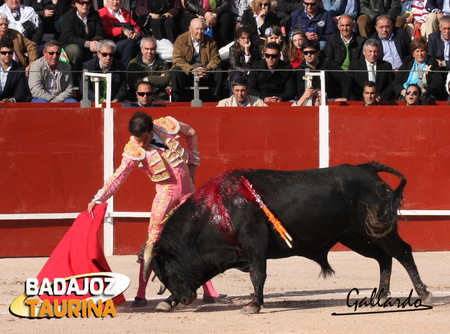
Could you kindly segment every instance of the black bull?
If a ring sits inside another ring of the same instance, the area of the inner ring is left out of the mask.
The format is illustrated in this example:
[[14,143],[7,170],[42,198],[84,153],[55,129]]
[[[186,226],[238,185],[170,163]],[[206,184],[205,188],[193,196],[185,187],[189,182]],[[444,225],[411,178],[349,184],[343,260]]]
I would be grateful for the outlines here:
[[[227,172],[208,181],[191,196],[169,218],[159,240],[155,245],[151,266],[160,280],[172,294],[167,301],[171,306],[178,303],[189,304],[196,298],[196,290],[205,282],[230,268],[236,268],[249,273],[254,289],[254,299],[243,309],[243,313],[258,313],[263,303],[263,288],[266,278],[266,260],[297,255],[319,262],[324,276],[334,273],[327,260],[328,251],[339,242],[362,255],[377,260],[380,268],[379,298],[387,298],[389,291],[393,256],[401,263],[408,273],[420,298],[426,303],[431,303],[432,295],[421,280],[413,258],[410,245],[401,239],[397,231],[397,210],[401,204],[403,190],[406,183],[405,177],[393,168],[375,162],[355,166],[345,165],[322,169],[295,171],[255,170],[239,170]],[[243,177],[248,180],[255,191],[292,237],[292,249],[288,246],[269,220],[251,192],[242,182]],[[387,172],[401,179],[395,191],[378,176],[378,172]]]

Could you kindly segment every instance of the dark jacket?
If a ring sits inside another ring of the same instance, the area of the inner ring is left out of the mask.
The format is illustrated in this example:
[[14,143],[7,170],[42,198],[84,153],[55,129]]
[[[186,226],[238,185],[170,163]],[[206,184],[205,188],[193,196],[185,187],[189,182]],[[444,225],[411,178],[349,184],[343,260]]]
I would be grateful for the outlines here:
[[153,64],[152,71],[147,64],[143,62],[142,55],[140,52],[136,58],[132,59],[128,65],[127,70],[127,75],[128,85],[130,92],[134,92],[129,96],[135,96],[135,86],[137,82],[145,78],[152,86],[154,99],[157,101],[164,101],[168,100],[168,95],[166,91],[166,88],[169,84],[171,80],[170,64],[157,56]]
[[[252,66],[252,70],[249,75],[250,95],[256,96],[264,100],[265,97],[270,97],[275,96],[279,97],[284,101],[288,101],[294,98],[295,94],[295,78],[292,70],[292,66],[283,62],[280,59],[278,66],[277,71],[271,73],[268,69],[266,61],[264,59],[254,63]],[[253,71],[255,70],[265,70],[263,71]],[[279,71],[284,69],[288,71]]]
[[76,9],[71,9],[65,13],[63,17],[61,34],[60,41],[63,48],[70,44],[76,44],[82,48],[84,48],[85,41],[99,40],[97,41],[104,39],[104,32],[102,22],[100,17],[97,11],[91,9],[87,16],[88,34],[86,33],[84,23],[78,18]]
[[328,36],[336,32],[337,28],[333,21],[333,17],[330,12],[325,11],[323,8],[318,7],[315,15],[311,20],[307,15],[304,8],[301,8],[293,12],[290,17],[290,31],[302,29],[307,32],[309,28],[315,29],[316,34],[320,36],[320,40],[325,41],[327,40]]
[[[125,67],[122,62],[118,59],[114,59],[111,67],[108,72],[112,72],[112,83],[111,100],[115,100],[122,101],[128,98],[126,75],[125,72]],[[83,64],[83,69],[87,69],[89,72],[97,72],[104,73],[100,66],[98,58],[97,57],[88,61]],[[89,100],[94,101],[95,97],[94,83],[89,80],[89,84],[88,95]],[[81,91],[83,91],[81,85],[80,84]]]
[[[437,62],[434,57],[428,56],[426,61],[426,65],[429,65],[431,71],[426,76],[428,86],[427,89],[427,93],[432,94],[439,99],[445,92],[443,77],[441,73],[433,71],[439,71],[439,67]],[[408,80],[409,74],[414,62],[414,58],[410,54],[404,61],[398,72],[395,77],[393,84],[394,91],[397,97],[400,93],[404,88],[403,84]]]
[[29,92],[26,82],[27,82],[25,75],[25,71],[24,67],[20,64],[13,60],[11,65],[11,69],[8,74],[6,82],[3,90],[0,94],[0,100],[7,98],[14,98],[16,102],[25,102],[25,99]]
[[251,68],[252,64],[261,59],[259,49],[252,44],[250,52],[251,57],[247,63],[245,61],[245,57],[244,52],[237,52],[233,45],[229,48],[229,54],[230,70],[233,71],[246,72]]
[[[348,98],[351,100],[362,100],[362,95],[364,83],[368,81],[368,71],[366,62],[364,58],[351,61],[349,67],[347,74],[347,81],[348,89],[344,90],[349,92]],[[394,98],[392,82],[394,78],[394,72],[392,71],[392,67],[390,63],[379,59],[376,64],[376,86],[380,96],[384,100],[393,100]]]
[[[305,74],[305,69],[310,68],[311,71],[318,70],[316,71],[325,70],[325,79],[326,85],[325,89],[328,98],[338,98],[347,96],[348,93],[345,91],[346,85],[344,84],[347,80],[345,72],[333,61],[326,60],[320,59],[316,69],[312,69],[304,60],[298,68],[300,71],[296,72],[297,78],[297,94],[299,98],[302,96],[305,90],[305,80],[302,78]],[[321,89],[320,77],[316,76],[312,80],[312,85],[314,89]]]
[[[342,66],[342,65],[346,58],[347,53],[347,49],[341,37],[341,33],[338,32],[328,37],[327,41],[324,48],[325,58],[326,59],[334,61],[337,65]],[[353,35],[352,39],[349,45],[349,53],[350,61],[357,59],[360,59],[362,55],[363,45],[366,40],[367,39],[363,37],[358,35]]]
[[[407,56],[411,54],[410,46],[411,42],[411,39],[405,31],[406,30],[402,29],[394,28],[393,33],[394,37],[394,43],[396,47],[397,51],[399,55],[402,60],[406,58]],[[371,38],[373,38],[379,41],[380,45],[379,50],[379,54],[381,58],[383,57],[384,53],[383,45],[381,39],[378,34],[379,33],[375,33]]]
[[[203,16],[205,15],[206,11],[203,7],[203,0],[185,0],[184,5],[187,13],[188,12],[198,14],[198,15]],[[219,17],[222,13],[226,12],[230,12],[231,10],[231,4],[229,0],[216,0],[216,9],[215,9],[210,12],[216,13]]]
[[431,13],[432,11],[437,9],[438,10],[442,11],[444,2],[444,0],[427,0],[426,5],[426,10]]
[[391,17],[394,23],[396,18],[396,17],[400,15],[402,9],[402,5],[400,0],[359,0],[360,15],[367,15],[372,21],[376,16],[385,14]]
[[249,9],[244,11],[242,18],[241,24],[246,27],[252,30],[254,34],[259,36],[261,37],[265,37],[265,30],[271,26],[272,25],[279,25],[279,21],[275,13],[271,13],[267,15],[264,21],[264,24],[260,27],[259,31],[254,17],[254,12]]
[[[122,104],[121,107],[125,107],[124,108],[128,107],[145,108],[138,103],[136,102],[126,102]],[[162,104],[156,104],[152,102],[151,106],[149,107],[166,107],[166,105]]]
[[[439,60],[444,60],[445,45],[441,38],[441,33],[440,31],[436,31],[428,36],[428,55],[433,57]],[[444,62],[446,64],[445,68],[440,68],[443,70],[450,70],[450,61],[448,60]]]
[[177,17],[182,10],[182,5],[180,0],[162,0],[158,1],[152,0],[136,0],[136,7],[135,12],[137,16],[147,15],[150,13],[162,14],[166,13],[170,13],[174,18]]
[[280,25],[283,26],[288,27],[290,16],[291,13],[300,8],[303,8],[303,0],[278,0],[277,12],[277,16],[280,21]]

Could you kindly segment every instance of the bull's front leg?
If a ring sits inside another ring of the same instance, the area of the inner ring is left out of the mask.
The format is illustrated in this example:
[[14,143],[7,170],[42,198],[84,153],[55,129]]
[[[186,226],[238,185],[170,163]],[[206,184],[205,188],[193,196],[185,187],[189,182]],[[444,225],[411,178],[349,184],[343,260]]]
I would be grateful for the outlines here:
[[255,314],[259,313],[264,301],[263,298],[263,290],[266,278],[266,260],[261,265],[257,266],[250,266],[250,276],[254,289],[254,295],[252,301],[247,305],[242,308],[241,313],[246,314]]

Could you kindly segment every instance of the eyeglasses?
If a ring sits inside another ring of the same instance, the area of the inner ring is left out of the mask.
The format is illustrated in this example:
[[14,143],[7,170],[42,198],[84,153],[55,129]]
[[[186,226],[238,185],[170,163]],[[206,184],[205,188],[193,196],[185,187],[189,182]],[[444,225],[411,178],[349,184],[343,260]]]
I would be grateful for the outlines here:
[[316,51],[315,50],[312,50],[308,51],[303,51],[303,54],[306,55],[312,55],[316,54]]
[[0,54],[3,55],[13,55],[14,51],[0,51]]
[[418,91],[407,91],[406,94],[407,95],[413,94],[414,96],[418,96]]
[[113,53],[106,53],[98,52],[104,57],[109,57],[107,56],[111,57],[114,57],[115,54]]
[[61,53],[60,51],[56,52],[54,52],[44,51],[47,53],[51,56],[55,55],[55,53],[58,57]]
[[142,97],[144,96],[149,97],[153,95],[153,92],[136,92],[137,94],[138,95]]
[[81,5],[81,6],[86,5],[86,6],[91,5],[91,2],[89,1],[77,1],[77,3]]
[[317,2],[309,3],[303,2],[304,6],[316,6]]
[[269,3],[260,3],[260,7],[270,6],[269,5]]
[[279,54],[267,54],[266,52],[264,56],[267,58],[274,59],[275,59],[279,57]]

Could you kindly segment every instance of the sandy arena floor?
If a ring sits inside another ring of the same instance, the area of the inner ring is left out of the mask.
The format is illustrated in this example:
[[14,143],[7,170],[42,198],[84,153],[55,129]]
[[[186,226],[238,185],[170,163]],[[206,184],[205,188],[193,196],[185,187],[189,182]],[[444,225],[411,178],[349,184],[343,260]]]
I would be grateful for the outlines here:
[[[291,258],[279,260],[270,260],[268,264],[268,276],[265,287],[265,306],[258,315],[241,315],[240,308],[249,302],[252,288],[248,274],[232,269],[214,279],[213,283],[218,291],[229,295],[233,300],[233,305],[202,305],[202,289],[198,291],[200,298],[191,305],[179,307],[172,313],[155,313],[154,309],[158,302],[165,298],[155,295],[160,285],[152,282],[147,289],[149,301],[148,306],[142,309],[132,309],[130,305],[136,293],[138,267],[135,256],[117,256],[107,257],[113,271],[127,275],[131,278],[131,286],[124,292],[127,302],[117,307],[117,317],[99,318],[25,319],[9,314],[9,306],[14,299],[24,292],[24,280],[36,276],[48,258],[10,258],[0,259],[0,328],[2,333],[146,333],[255,333],[422,333],[450,333],[450,252],[419,252],[414,255],[421,277],[434,295],[434,309],[418,311],[362,314],[356,315],[346,304],[347,295],[352,288],[359,288],[361,297],[369,297],[373,289],[378,286],[378,266],[376,262],[351,252],[331,252],[328,259],[337,275],[328,279],[319,278],[319,266],[312,261],[302,258]],[[394,259],[391,290],[392,296],[405,300],[411,291],[412,284],[404,269]],[[363,310],[371,312],[393,311],[398,308],[385,309],[374,307]],[[350,313],[349,315],[333,316],[332,313]],[[418,297],[414,292],[412,301]]]

